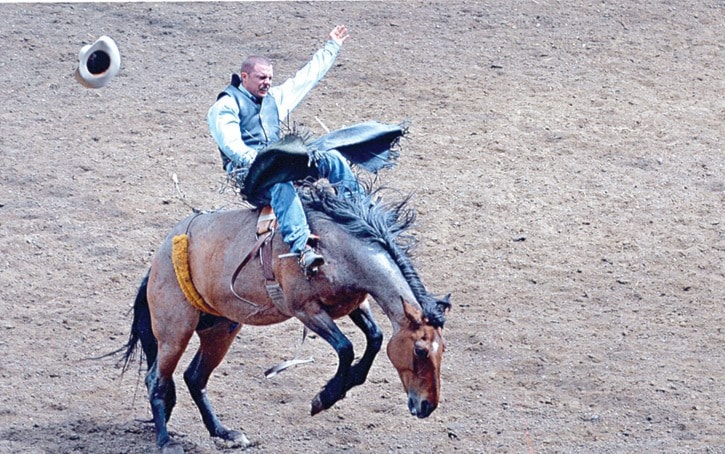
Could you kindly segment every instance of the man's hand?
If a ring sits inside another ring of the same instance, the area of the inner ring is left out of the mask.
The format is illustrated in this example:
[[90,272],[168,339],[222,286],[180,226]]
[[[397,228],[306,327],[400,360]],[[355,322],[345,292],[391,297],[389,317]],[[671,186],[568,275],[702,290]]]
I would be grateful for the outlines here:
[[337,25],[330,33],[329,38],[336,42],[338,45],[342,46],[350,37],[347,30],[346,26],[342,25]]

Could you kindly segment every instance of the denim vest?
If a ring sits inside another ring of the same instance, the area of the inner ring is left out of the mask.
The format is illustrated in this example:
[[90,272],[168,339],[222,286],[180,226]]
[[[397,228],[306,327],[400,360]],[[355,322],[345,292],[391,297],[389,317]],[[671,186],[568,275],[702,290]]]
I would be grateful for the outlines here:
[[[242,140],[248,146],[258,151],[279,140],[280,136],[280,124],[277,104],[272,95],[268,94],[263,98],[261,103],[257,103],[249,94],[244,92],[232,83],[222,92],[218,95],[217,100],[224,96],[230,96],[235,100],[239,108],[240,130]],[[224,169],[232,161],[220,150]]]

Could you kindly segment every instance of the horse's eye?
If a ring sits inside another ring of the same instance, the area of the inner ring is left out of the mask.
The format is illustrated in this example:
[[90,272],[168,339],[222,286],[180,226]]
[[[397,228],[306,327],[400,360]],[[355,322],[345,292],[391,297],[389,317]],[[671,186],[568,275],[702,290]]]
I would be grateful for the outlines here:
[[416,357],[423,358],[427,358],[429,355],[429,350],[423,346],[417,345],[414,348],[414,352],[416,356]]

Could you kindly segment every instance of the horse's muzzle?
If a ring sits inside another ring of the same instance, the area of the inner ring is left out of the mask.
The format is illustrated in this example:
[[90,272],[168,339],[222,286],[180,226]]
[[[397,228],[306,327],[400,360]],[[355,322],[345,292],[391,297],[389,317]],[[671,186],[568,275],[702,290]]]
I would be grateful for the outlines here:
[[421,419],[429,416],[435,410],[436,406],[431,404],[428,400],[420,400],[419,396],[411,393],[408,400],[408,407],[411,414]]

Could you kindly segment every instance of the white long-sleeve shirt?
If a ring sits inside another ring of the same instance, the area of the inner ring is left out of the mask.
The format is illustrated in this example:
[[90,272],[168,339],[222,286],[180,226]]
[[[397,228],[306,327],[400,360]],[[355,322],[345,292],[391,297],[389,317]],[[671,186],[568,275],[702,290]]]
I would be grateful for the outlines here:
[[[314,54],[309,62],[304,66],[293,76],[280,85],[271,87],[267,95],[274,100],[278,114],[278,119],[286,119],[331,68],[340,50],[341,46],[332,40],[328,40],[323,47]],[[232,167],[239,166],[248,167],[255,158],[259,149],[251,147],[244,142],[240,124],[240,110],[236,100],[231,96],[222,96],[210,108],[207,115],[207,122],[212,136],[220,149],[232,162]],[[263,121],[260,117],[258,130],[245,132],[254,136],[266,134]],[[243,94],[253,99],[252,95],[240,84],[239,89]]]

